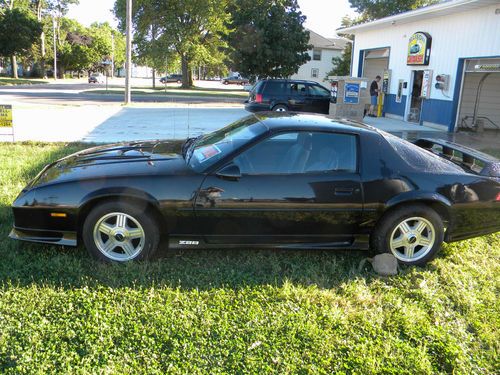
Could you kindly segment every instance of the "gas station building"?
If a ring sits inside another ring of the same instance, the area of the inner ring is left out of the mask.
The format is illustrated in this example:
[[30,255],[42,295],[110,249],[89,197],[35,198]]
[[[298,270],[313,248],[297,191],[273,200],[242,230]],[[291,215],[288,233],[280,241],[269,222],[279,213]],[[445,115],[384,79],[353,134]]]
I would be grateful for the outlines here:
[[369,84],[379,74],[382,78],[381,87],[385,94],[378,100],[383,100],[383,112],[385,116],[453,132],[463,128],[479,130],[484,129],[500,129],[500,0],[449,0],[441,3],[362,24],[337,30],[341,34],[354,34],[351,76],[367,78]]

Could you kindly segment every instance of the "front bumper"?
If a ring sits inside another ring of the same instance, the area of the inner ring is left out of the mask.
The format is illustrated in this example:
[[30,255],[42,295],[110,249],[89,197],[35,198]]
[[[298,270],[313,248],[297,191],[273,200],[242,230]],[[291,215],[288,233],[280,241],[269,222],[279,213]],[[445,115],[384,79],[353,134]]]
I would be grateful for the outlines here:
[[8,236],[12,239],[31,242],[38,243],[43,243],[56,245],[69,246],[77,246],[77,232],[61,231],[37,230],[22,228],[18,228],[14,227]]

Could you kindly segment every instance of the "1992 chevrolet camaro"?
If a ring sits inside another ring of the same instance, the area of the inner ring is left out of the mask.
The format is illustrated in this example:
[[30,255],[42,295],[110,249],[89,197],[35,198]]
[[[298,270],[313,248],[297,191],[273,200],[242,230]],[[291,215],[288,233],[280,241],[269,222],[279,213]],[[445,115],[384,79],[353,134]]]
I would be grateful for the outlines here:
[[287,248],[359,248],[392,253],[402,264],[423,265],[435,256],[443,241],[451,242],[500,231],[500,161],[471,149],[441,140],[422,139],[413,144],[365,125],[309,114],[253,114],[210,134],[186,140],[180,155],[167,152],[164,141],[127,143],[93,148],[68,156],[45,167],[22,191],[13,204],[14,222],[11,238],[28,241],[75,246],[82,240],[91,255],[101,260],[122,262],[150,258],[158,249],[161,239],[166,239],[172,248],[274,247]]

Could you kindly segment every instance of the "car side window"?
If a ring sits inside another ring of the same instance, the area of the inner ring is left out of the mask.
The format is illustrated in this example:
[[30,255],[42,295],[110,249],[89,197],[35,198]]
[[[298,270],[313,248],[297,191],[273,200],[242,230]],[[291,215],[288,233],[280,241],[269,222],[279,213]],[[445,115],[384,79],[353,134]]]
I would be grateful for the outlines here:
[[253,146],[236,157],[233,161],[240,169],[242,174],[253,175],[291,174],[339,172],[353,173],[357,171],[357,141],[355,135],[349,134],[318,132],[285,132],[266,139]]
[[300,83],[289,83],[289,90],[292,96],[304,96],[308,95],[308,88],[306,84]]
[[330,91],[327,90],[327,89],[317,85],[311,85],[310,87],[310,91],[311,95],[315,96],[328,97],[330,96]]

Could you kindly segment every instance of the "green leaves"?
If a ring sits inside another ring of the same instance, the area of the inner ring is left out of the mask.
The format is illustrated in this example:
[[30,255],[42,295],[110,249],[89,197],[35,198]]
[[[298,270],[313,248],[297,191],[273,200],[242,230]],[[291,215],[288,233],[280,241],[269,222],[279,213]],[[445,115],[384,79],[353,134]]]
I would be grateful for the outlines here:
[[411,10],[434,4],[439,2],[439,0],[395,0],[387,1],[365,0],[349,0],[352,8],[356,9],[356,11],[362,15],[359,21],[365,22],[405,12]]
[[42,26],[28,11],[15,8],[12,10],[6,9],[4,13],[0,15],[0,55],[5,57],[17,54],[25,53],[29,51],[32,45],[39,37],[42,31]]
[[299,67],[309,60],[308,50],[309,34],[303,27],[305,16],[301,13],[295,0],[286,0],[269,2],[261,0],[235,0],[234,4],[231,9],[232,18],[231,27],[233,31],[229,36],[230,52],[230,58],[235,70],[245,75],[255,77],[287,77],[297,72]]

